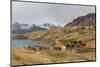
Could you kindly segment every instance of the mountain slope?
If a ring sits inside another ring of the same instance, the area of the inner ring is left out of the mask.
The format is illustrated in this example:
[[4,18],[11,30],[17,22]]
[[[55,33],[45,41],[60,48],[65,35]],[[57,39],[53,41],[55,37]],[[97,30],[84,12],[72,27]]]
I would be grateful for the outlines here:
[[85,16],[81,16],[75,19],[71,22],[65,25],[65,27],[80,26],[92,26],[96,24],[96,18],[95,20],[96,14],[95,13],[91,13]]
[[42,41],[52,41],[52,42],[56,40],[60,40],[64,42],[63,43],[67,44],[66,43],[74,40],[78,41],[76,40],[86,41],[87,45],[88,47],[89,45],[89,49],[91,47],[95,47],[95,26],[86,26],[82,27],[84,26],[80,26],[78,27],[70,27],[60,28],[48,30],[42,31],[38,31],[30,33],[23,35],[25,36],[29,39],[31,40]]

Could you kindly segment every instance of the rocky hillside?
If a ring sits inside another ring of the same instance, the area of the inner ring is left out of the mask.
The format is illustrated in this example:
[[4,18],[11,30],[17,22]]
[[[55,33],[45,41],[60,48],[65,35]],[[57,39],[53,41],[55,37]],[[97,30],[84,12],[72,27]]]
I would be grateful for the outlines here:
[[91,47],[95,47],[95,26],[81,26],[79,27],[72,27],[60,28],[49,30],[42,31],[38,31],[26,34],[23,36],[29,37],[27,38],[31,40],[44,41],[50,41],[48,42],[52,41],[52,42],[56,40],[60,40],[61,41],[65,44],[66,44],[71,41],[76,40],[76,41],[79,40],[86,42],[88,45],[86,46]]
[[92,26],[96,24],[96,18],[95,20],[96,14],[95,13],[91,13],[85,16],[81,16],[75,19],[71,22],[64,26],[66,27],[79,26]]

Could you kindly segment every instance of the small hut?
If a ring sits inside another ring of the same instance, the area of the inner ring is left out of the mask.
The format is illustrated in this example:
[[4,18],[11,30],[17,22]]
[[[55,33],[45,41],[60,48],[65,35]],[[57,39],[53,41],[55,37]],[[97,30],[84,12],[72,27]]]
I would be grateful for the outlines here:
[[53,50],[57,51],[61,51],[66,50],[66,46],[59,41],[57,40],[53,46],[52,45]]
[[38,44],[39,45],[35,46],[36,50],[48,50],[49,48],[50,47],[46,44],[40,44],[42,43]]

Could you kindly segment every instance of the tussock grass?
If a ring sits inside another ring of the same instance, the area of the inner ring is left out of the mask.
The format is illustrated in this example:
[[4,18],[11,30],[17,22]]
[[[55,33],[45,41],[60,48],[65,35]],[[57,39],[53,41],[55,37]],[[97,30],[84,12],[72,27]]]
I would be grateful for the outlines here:
[[[20,48],[12,47],[13,50],[12,55],[12,65],[24,65],[25,63],[25,65],[29,64],[27,65],[32,64],[42,64],[55,63],[70,62],[85,61],[89,61],[83,58],[89,58],[89,60],[95,60],[95,52],[93,51],[92,53],[89,49],[88,53],[86,50],[86,52],[82,52],[82,50],[80,50],[81,52],[76,53],[76,52],[72,50],[60,51],[40,51],[36,52],[32,50],[29,50],[24,48]],[[78,54],[80,56],[75,56]]]

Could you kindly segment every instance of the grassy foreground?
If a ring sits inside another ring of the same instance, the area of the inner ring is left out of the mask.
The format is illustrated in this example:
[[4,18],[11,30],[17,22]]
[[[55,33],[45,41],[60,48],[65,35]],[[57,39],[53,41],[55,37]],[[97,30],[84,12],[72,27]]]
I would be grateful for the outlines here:
[[74,50],[72,51],[73,50],[59,51],[55,52],[57,51],[40,51],[36,52],[32,50],[29,50],[24,48],[20,48],[12,47],[12,65],[22,65],[37,64],[41,64],[56,63],[71,62],[86,61],[91,61],[95,60],[95,51],[92,51],[94,50],[87,52],[89,51],[85,52],[84,50],[82,51],[77,50],[79,51],[78,52]]

